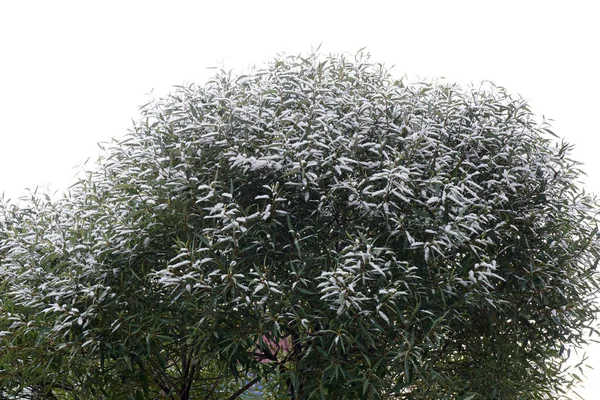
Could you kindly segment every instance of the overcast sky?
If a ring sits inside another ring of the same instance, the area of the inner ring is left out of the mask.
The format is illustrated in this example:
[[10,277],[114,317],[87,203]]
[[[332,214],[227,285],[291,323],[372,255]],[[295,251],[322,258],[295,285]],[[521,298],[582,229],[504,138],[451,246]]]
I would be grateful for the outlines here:
[[[355,52],[366,45],[374,60],[386,63],[397,76],[408,75],[409,79],[442,77],[464,84],[490,80],[527,99],[536,115],[552,118],[555,132],[576,146],[574,157],[584,163],[587,189],[600,193],[600,157],[596,154],[600,136],[600,63],[598,53],[600,36],[599,9],[595,1],[374,1],[200,1],[104,1],[95,3],[79,1],[0,1],[0,194],[15,199],[38,185],[60,191],[73,183],[76,172],[86,159],[98,155],[97,143],[124,136],[151,90],[160,95],[169,92],[171,86],[187,82],[203,83],[215,72],[206,68],[222,65],[239,73],[270,60],[276,53],[306,53],[321,44],[321,53]],[[599,371],[590,371],[588,389],[582,392],[584,399],[596,399],[600,390],[600,348],[591,348],[591,363]]]

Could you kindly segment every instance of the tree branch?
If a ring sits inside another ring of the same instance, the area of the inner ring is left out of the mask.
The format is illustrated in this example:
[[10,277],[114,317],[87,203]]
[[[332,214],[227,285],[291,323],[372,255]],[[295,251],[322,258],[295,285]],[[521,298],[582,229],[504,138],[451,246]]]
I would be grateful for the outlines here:
[[232,395],[227,399],[229,400],[233,400],[237,398],[255,384],[259,381],[260,381],[260,377],[256,377],[256,378],[249,382],[243,387],[237,391]]

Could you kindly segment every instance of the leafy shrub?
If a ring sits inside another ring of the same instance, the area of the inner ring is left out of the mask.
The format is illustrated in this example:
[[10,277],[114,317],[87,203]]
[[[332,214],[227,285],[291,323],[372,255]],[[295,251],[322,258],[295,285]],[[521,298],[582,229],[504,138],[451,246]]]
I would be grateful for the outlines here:
[[525,103],[491,82],[470,90],[438,81],[409,84],[391,77],[387,69],[360,53],[353,60],[343,56],[280,57],[266,67],[236,78],[224,71],[202,86],[179,86],[172,94],[143,106],[141,120],[125,138],[108,147],[98,166],[63,199],[53,203],[36,195],[28,205],[2,204],[0,239],[1,313],[0,384],[8,392],[30,391],[52,398],[100,397],[111,398],[228,398],[250,381],[263,379],[275,396],[296,398],[517,399],[559,398],[574,376],[564,365],[569,350],[586,344],[595,319],[598,249],[595,200],[578,188],[578,164],[569,158],[569,145],[555,141],[548,125],[536,121]]

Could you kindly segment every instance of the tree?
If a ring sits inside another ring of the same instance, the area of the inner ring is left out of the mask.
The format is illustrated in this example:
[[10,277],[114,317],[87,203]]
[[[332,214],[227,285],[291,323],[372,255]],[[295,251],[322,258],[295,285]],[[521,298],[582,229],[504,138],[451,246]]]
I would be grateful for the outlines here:
[[443,82],[408,83],[393,79],[387,69],[360,52],[353,60],[343,56],[281,57],[264,68],[236,78],[223,71],[203,86],[187,85],[142,107],[142,118],[125,138],[110,145],[96,167],[62,199],[54,202],[36,195],[26,205],[3,204],[0,231],[1,318],[0,383],[6,393],[36,393],[37,398],[232,398],[248,395],[258,381],[272,386],[263,390],[281,398],[514,399],[564,398],[564,390],[579,377],[564,365],[569,351],[587,344],[595,323],[599,249],[595,198],[580,190],[578,164],[569,158],[570,145],[557,141],[547,122],[537,122],[526,103],[490,82],[469,90]]

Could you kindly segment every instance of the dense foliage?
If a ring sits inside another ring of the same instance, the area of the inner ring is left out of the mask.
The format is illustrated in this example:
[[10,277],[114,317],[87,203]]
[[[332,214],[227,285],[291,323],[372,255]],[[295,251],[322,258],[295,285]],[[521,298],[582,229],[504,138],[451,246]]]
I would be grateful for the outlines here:
[[35,195],[28,203],[0,205],[0,398],[13,395],[52,399],[105,398],[250,398],[259,384],[273,397],[300,399],[557,399],[574,376],[564,366],[569,349],[586,344],[595,319],[599,247],[594,200],[578,187],[578,165],[569,158],[569,145],[556,142],[547,124],[535,120],[525,103],[490,83],[470,90],[442,82],[408,83],[393,79],[385,68],[360,54],[355,57],[284,57],[243,77],[222,73],[202,86],[188,85],[142,107],[142,118],[125,138],[108,146],[99,164],[62,199],[54,202]]

